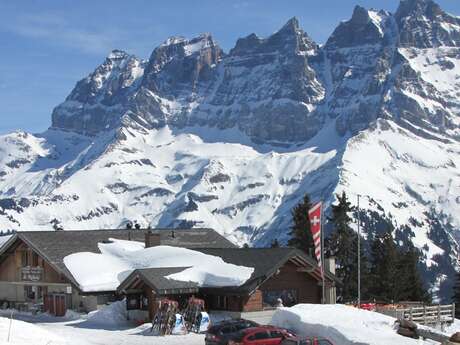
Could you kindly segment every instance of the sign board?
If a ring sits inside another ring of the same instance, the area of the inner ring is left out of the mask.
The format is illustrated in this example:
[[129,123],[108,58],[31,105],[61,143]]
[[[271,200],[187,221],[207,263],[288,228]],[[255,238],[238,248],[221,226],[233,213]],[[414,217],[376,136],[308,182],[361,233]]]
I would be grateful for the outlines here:
[[40,281],[42,280],[43,272],[43,268],[39,267],[23,267],[21,270],[21,275],[22,281],[28,281],[35,282]]

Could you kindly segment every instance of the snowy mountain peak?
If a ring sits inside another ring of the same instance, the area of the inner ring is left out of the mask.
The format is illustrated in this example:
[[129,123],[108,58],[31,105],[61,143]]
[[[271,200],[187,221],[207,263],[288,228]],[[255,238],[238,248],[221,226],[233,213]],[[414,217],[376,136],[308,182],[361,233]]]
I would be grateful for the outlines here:
[[107,59],[114,60],[118,60],[127,58],[130,55],[124,51],[116,49],[115,50],[111,50],[113,51],[108,55]]
[[289,19],[278,32],[279,33],[295,33],[300,30],[300,25],[298,20],[297,17],[293,17]]
[[438,4],[431,0],[402,0],[400,3],[395,15],[399,18],[404,17],[415,15],[426,15],[432,17],[434,13],[440,14],[442,11]]
[[173,36],[169,38],[161,44],[158,48],[163,49],[167,47],[174,49],[177,49],[178,54],[180,52],[186,55],[190,55],[195,53],[199,53],[203,49],[219,45],[215,41],[210,33],[203,33],[196,37],[189,40],[184,37],[180,36]]
[[388,12],[382,11],[368,10],[360,6],[356,6],[350,20],[340,23],[328,40],[326,44],[326,49],[330,49],[336,47],[350,47],[367,44],[371,45],[380,43],[384,36],[386,22],[389,17]]
[[400,45],[405,47],[426,48],[431,48],[443,46],[451,46],[460,47],[460,18],[450,15],[443,11],[439,5],[433,1],[429,0],[402,0],[395,16],[396,20],[398,24],[400,33]]

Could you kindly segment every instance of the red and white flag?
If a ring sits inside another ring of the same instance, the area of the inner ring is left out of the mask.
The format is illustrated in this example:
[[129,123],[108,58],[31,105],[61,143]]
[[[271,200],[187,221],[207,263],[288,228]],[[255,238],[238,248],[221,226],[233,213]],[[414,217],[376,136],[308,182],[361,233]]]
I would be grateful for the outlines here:
[[322,253],[321,233],[322,205],[321,201],[312,207],[308,212],[308,216],[310,221],[310,229],[313,237],[313,241],[315,246],[315,255],[317,259],[319,267],[322,267]]

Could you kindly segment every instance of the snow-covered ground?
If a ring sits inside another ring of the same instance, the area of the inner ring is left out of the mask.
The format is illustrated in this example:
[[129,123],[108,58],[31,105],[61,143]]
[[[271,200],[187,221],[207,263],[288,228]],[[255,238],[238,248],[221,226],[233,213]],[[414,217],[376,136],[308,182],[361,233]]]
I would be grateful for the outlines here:
[[[16,320],[10,321],[8,318],[0,317],[0,345],[9,344],[15,345],[32,344],[36,345],[59,344],[67,344],[64,340],[54,333],[50,332],[42,327],[27,322]],[[10,333],[10,339],[7,338]]]
[[339,345],[351,345],[355,344],[366,345],[388,345],[392,344],[403,345],[437,344],[430,341],[417,340],[400,336],[393,327],[395,319],[386,315],[342,305],[323,305],[302,304],[289,308],[280,308],[274,315],[271,323],[277,326],[288,328],[293,330],[303,336],[318,336],[327,338]]
[[204,334],[191,334],[180,336],[154,337],[150,331],[151,323],[138,326],[126,321],[126,312],[123,302],[117,302],[98,311],[85,315],[76,317],[75,313],[68,313],[66,317],[58,318],[44,314],[37,316],[25,313],[14,314],[14,318],[12,322],[10,342],[7,342],[10,322],[8,317],[9,312],[0,312],[4,317],[0,317],[0,345],[97,345],[142,345],[146,344],[183,345],[204,345]]
[[[8,317],[0,317],[0,345],[8,344],[17,345],[31,344],[38,345],[140,345],[148,344],[173,345],[204,345],[204,334],[190,334],[182,336],[170,336],[160,337],[152,336],[150,331],[151,323],[137,326],[124,321],[125,309],[120,307],[124,304],[119,301],[87,316],[81,316],[75,321],[75,314],[72,313],[63,318],[57,318],[47,315],[33,316],[29,314],[16,314],[12,323],[11,342],[7,343],[9,321]],[[271,324],[292,329],[300,335],[325,337],[333,341],[335,345],[420,345],[437,344],[430,341],[415,340],[397,335],[394,326],[395,319],[375,312],[360,310],[342,305],[315,305],[305,304],[287,308],[278,309],[273,317]],[[454,324],[447,328],[444,333],[450,335],[460,330],[460,321],[456,320]],[[7,316],[7,313],[0,312],[0,315]]]
[[204,335],[196,334],[190,334],[182,336],[153,337],[144,334],[149,329],[150,325],[148,324],[137,327],[127,327],[115,329],[92,328],[88,325],[79,326],[85,321],[38,323],[34,324],[22,321],[14,320],[12,326],[11,341],[7,343],[7,339],[9,320],[0,316],[0,345],[92,345],[148,345],[156,344],[169,345],[200,345],[204,344]]

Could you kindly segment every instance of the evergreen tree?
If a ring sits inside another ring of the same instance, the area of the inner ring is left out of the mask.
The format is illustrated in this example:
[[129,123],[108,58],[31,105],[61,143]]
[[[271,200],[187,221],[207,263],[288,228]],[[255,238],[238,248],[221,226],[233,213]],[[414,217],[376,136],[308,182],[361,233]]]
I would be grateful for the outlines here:
[[[340,290],[343,301],[351,301],[356,300],[358,293],[358,235],[350,226],[352,220],[349,215],[353,210],[353,208],[348,200],[345,191],[341,195],[337,195],[338,204],[331,206],[332,214],[328,220],[333,224],[333,231],[331,235],[327,240],[329,253],[336,258],[336,275],[343,283]],[[361,272],[361,296],[363,300],[366,297],[367,287],[368,264],[363,245],[365,240],[361,239],[360,246]]]
[[415,247],[410,243],[407,252],[399,252],[399,262],[398,266],[399,272],[399,282],[398,287],[399,293],[398,300],[401,301],[407,300],[408,301],[414,301],[431,302],[429,294],[424,286],[418,265],[419,261],[419,254]]
[[398,284],[401,277],[399,277],[399,253],[394,240],[391,229],[384,233],[376,236],[371,246],[372,259],[370,272],[372,284],[370,290],[371,297],[379,301],[390,302],[394,302],[399,300],[399,288]]
[[314,252],[314,245],[312,236],[310,228],[310,222],[308,216],[308,212],[312,206],[308,194],[305,194],[303,199],[292,211],[293,223],[290,233],[291,237],[288,242],[288,245],[302,250],[312,256]]

